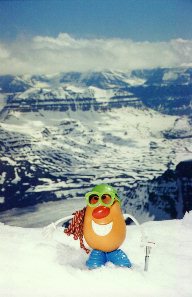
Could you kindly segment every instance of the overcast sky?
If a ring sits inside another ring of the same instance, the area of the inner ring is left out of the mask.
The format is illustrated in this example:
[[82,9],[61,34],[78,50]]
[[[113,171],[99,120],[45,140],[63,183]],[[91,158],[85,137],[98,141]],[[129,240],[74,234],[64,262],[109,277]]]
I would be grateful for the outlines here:
[[0,0],[0,74],[45,73],[50,73],[62,71],[80,71],[110,69],[127,71],[136,68],[169,67],[192,65],[192,0],[59,0],[36,0],[4,1]]

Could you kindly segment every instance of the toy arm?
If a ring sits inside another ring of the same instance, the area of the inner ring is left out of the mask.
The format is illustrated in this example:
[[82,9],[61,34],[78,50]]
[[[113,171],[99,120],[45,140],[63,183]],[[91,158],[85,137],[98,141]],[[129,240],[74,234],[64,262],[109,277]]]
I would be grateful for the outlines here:
[[73,215],[69,215],[71,216],[67,216],[58,220],[54,223],[52,223],[56,226],[58,226],[58,225],[67,221],[73,218]]
[[136,218],[129,214],[123,214],[125,221],[128,217],[129,218],[138,226],[141,233],[141,247],[146,245],[146,244],[148,241],[147,237],[142,227],[136,219]]
[[44,238],[51,238],[53,234],[53,233],[56,229],[56,227],[60,224],[69,220],[73,218],[73,215],[69,215],[71,216],[67,216],[58,220],[57,221],[52,223],[45,227],[43,229],[42,233]]

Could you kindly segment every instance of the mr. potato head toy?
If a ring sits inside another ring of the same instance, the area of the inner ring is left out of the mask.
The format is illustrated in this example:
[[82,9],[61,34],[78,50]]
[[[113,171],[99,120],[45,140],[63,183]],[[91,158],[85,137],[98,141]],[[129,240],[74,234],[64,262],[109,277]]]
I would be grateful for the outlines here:
[[112,262],[116,266],[126,267],[130,268],[132,266],[126,254],[119,248],[122,244],[126,235],[126,225],[121,209],[120,201],[117,192],[112,186],[105,184],[101,184],[94,187],[91,192],[88,192],[85,196],[87,206],[83,209],[74,213],[74,216],[68,228],[63,231],[68,235],[73,234],[74,239],[79,239],[81,248],[83,248],[88,254],[90,250],[86,248],[83,242],[83,237],[92,250],[88,259],[86,262],[86,266],[90,269],[98,268],[104,265],[108,262]]

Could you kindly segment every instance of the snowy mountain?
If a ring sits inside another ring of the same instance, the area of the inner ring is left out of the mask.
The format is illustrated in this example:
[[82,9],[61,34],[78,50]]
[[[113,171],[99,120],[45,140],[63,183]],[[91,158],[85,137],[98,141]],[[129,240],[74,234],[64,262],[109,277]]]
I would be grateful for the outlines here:
[[[175,167],[180,161],[191,159],[192,150],[191,139],[192,135],[191,104],[191,68],[181,68],[177,69],[165,69],[139,70],[128,73],[117,72],[69,73],[35,76],[0,76],[0,82],[1,94],[0,98],[2,107],[0,125],[0,211],[18,207],[23,207],[43,202],[72,198],[82,198],[86,192],[94,185],[103,182],[110,183],[118,189],[123,200],[127,202],[126,197],[135,197],[127,205],[135,211],[142,213],[143,207],[140,202],[141,194],[134,196],[134,189],[144,183],[147,188],[153,178],[160,180],[170,163]],[[176,218],[182,216],[166,210],[166,204],[159,210],[159,204],[162,196],[160,195],[153,208],[145,208],[146,219],[152,215],[159,219]]]
[[[8,209],[14,207],[32,205],[40,202],[77,197],[81,197],[95,184],[103,182],[109,182],[119,189],[121,196],[126,197],[126,194],[136,181],[147,181],[162,174],[166,169],[169,162],[177,163],[179,159],[190,155],[187,149],[191,150],[191,138],[168,138],[164,137],[165,132],[174,131],[177,136],[178,117],[165,115],[147,109],[143,110],[129,107],[124,109],[117,109],[107,112],[52,112],[44,111],[33,113],[10,112],[6,119],[0,123],[1,159],[1,202],[0,206],[1,210]],[[185,133],[190,134],[190,126],[185,126]],[[187,116],[179,120],[186,124]]]
[[84,251],[79,249],[79,243],[63,233],[63,228],[59,227],[55,232],[53,238],[48,240],[44,239],[42,235],[42,229],[34,229],[11,227],[6,225],[0,224],[0,261],[1,265],[0,276],[0,295],[6,297],[16,296],[23,297],[40,297],[81,296],[86,297],[91,295],[94,297],[98,296],[125,297],[129,296],[140,297],[168,297],[172,296],[177,297],[187,297],[191,296],[192,286],[191,280],[192,252],[192,212],[186,214],[183,220],[178,220],[155,222],[148,222],[142,225],[142,226],[149,240],[155,241],[155,247],[151,250],[149,262],[149,269],[146,273],[144,269],[145,248],[140,246],[140,232],[136,226],[128,226],[126,239],[121,248],[128,254],[133,265],[132,269],[116,267],[109,262],[105,267],[96,269],[91,271],[86,268],[85,262],[88,257]]
[[5,110],[33,111],[44,110],[56,110],[61,111],[74,110],[98,110],[131,106],[146,106],[160,111],[164,113],[182,115],[191,113],[192,75],[192,68],[176,68],[172,69],[166,68],[159,68],[150,70],[137,70],[127,73],[110,71],[85,73],[73,72],[48,75],[28,76],[30,75],[13,76],[9,75],[5,76],[0,76],[0,93],[6,98],[7,102],[5,106]]

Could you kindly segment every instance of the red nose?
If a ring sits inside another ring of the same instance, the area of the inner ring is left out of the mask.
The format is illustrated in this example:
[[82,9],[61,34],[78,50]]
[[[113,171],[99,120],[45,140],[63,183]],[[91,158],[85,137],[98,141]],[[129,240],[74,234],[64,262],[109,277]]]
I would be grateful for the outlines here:
[[109,215],[110,211],[111,210],[107,207],[103,206],[99,206],[97,207],[93,210],[92,214],[95,219],[101,219]]

